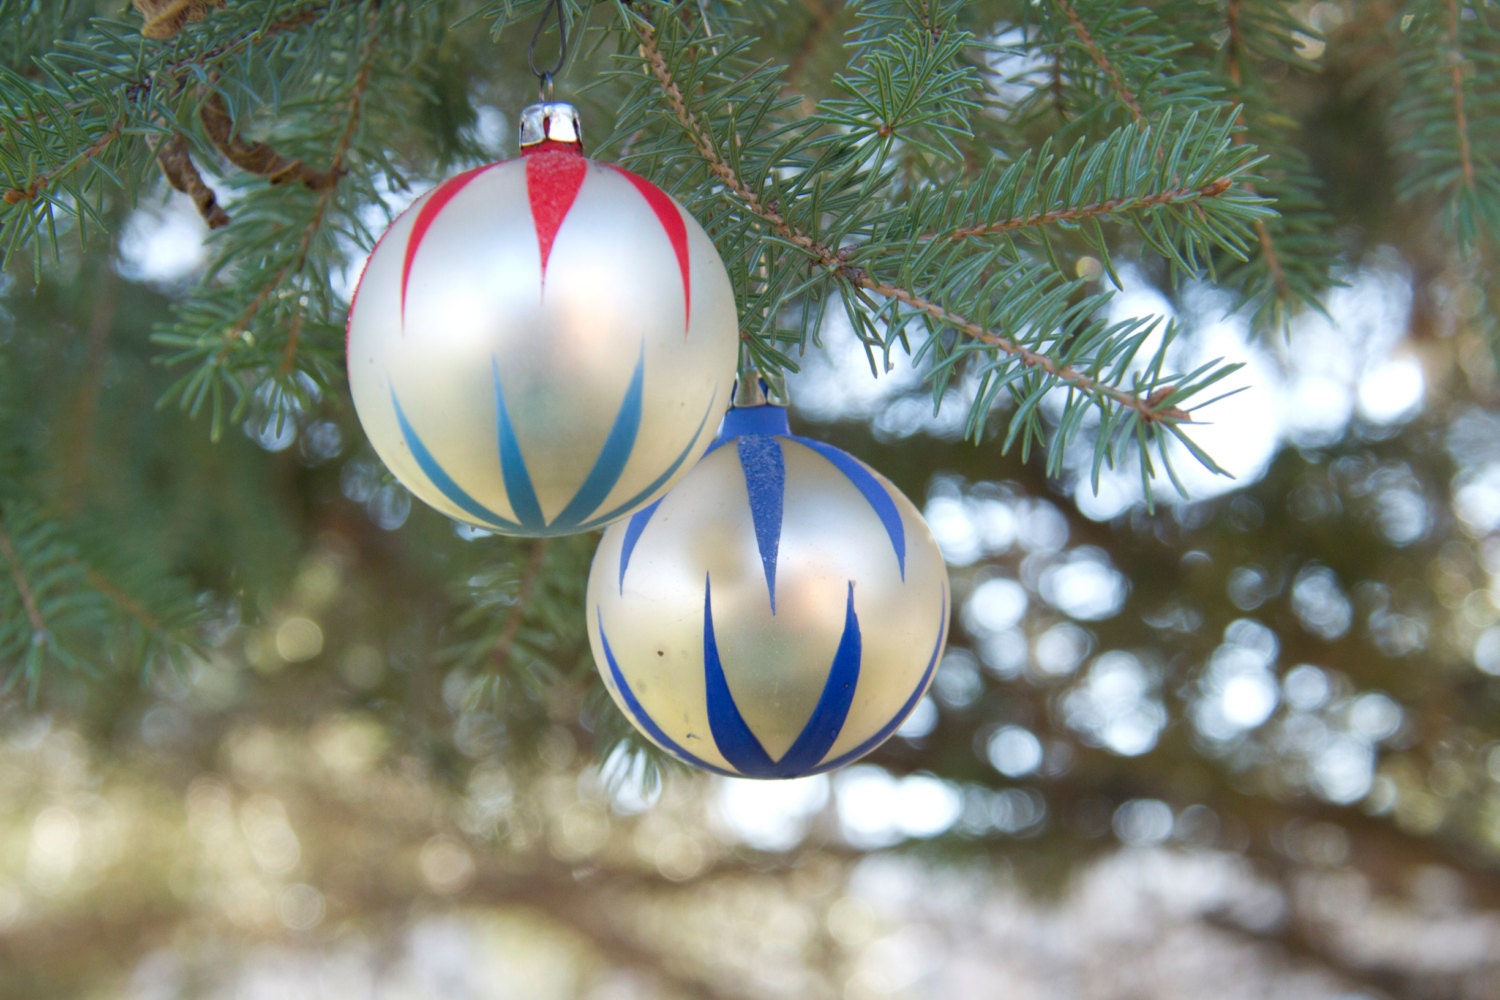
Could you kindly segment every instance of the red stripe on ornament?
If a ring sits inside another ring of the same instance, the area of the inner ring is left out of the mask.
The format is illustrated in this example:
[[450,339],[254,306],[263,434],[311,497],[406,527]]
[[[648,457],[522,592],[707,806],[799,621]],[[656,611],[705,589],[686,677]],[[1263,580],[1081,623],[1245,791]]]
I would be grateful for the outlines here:
[[632,183],[654,211],[677,257],[683,286],[685,312],[684,319],[684,335],[686,339],[691,313],[691,293],[690,266],[687,230],[679,207],[666,193],[649,181],[611,163],[613,169]]
[[582,185],[587,171],[588,161],[576,152],[561,150],[545,150],[525,156],[527,191],[538,241],[543,284],[549,258],[556,236]]
[[402,313],[404,334],[404,311],[409,280],[415,256],[424,237],[440,211],[465,187],[481,173],[500,164],[487,164],[454,176],[434,189],[418,211],[405,249],[402,271],[400,304]]

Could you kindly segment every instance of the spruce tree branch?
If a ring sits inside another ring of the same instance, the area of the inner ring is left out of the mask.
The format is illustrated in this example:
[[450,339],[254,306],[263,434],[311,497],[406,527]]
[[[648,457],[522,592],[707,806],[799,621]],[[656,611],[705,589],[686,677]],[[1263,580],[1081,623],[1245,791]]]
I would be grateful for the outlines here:
[[1081,206],[1055,209],[1027,216],[1019,216],[995,222],[963,227],[941,233],[926,234],[920,238],[926,240],[947,239],[960,239],[972,236],[1000,234],[1062,222],[1067,223],[1135,211],[1143,211],[1175,203],[1193,203],[1203,198],[1219,197],[1231,190],[1236,183],[1231,177],[1222,177],[1210,183],[1199,186],[1174,188],[1142,195],[1114,198]]
[[58,178],[77,171],[108,149],[121,134],[126,123],[122,116],[116,119],[102,135],[89,145],[52,170],[38,174],[25,188],[12,188],[5,191],[0,197],[7,203],[12,205],[37,198]]
[[1136,97],[1124,81],[1118,70],[1101,49],[1069,0],[1054,0],[1069,22],[1074,32],[1099,69],[1104,72],[1117,96],[1130,110],[1135,121],[1143,122],[1145,118],[1143,111]]
[[[261,289],[234,323],[225,332],[216,358],[221,361],[234,343],[244,337],[249,324],[288,278],[299,272],[304,265],[313,241],[320,230],[337,189],[337,179],[345,172],[344,163],[360,121],[363,99],[368,87],[380,36],[373,27],[376,8],[372,7],[370,29],[361,54],[361,65],[350,88],[345,126],[334,148],[327,174],[335,181],[321,188],[318,200],[299,240],[296,250]],[[293,368],[299,347],[302,323],[291,323],[280,367],[281,374],[288,374]]]
[[163,623],[136,600],[127,594],[91,566],[72,560],[74,566],[80,569],[87,583],[107,598],[123,612],[138,622],[149,632],[164,636],[169,633]]
[[689,107],[655,39],[654,27],[643,17],[637,16],[631,24],[640,41],[640,51],[658,82],[674,113],[698,152],[714,175],[754,214],[768,224],[778,235],[803,249],[826,266],[838,267],[836,256],[829,248],[820,246],[810,237],[798,231],[752,190],[724,159],[708,126],[697,118]]
[[1472,193],[1475,187],[1475,173],[1470,146],[1469,128],[1465,104],[1463,73],[1463,59],[1459,36],[1460,26],[1460,9],[1458,0],[1448,0],[1449,26],[1449,36],[1451,48],[1450,63],[1455,121],[1458,144],[1458,151],[1465,187]]
[[640,42],[640,50],[685,132],[712,172],[753,213],[783,239],[805,251],[818,264],[834,276],[866,290],[903,303],[981,343],[1017,359],[1024,366],[1042,372],[1090,396],[1105,397],[1138,414],[1146,422],[1189,420],[1190,414],[1178,407],[1161,405],[1171,390],[1164,386],[1143,398],[1094,378],[986,328],[910,289],[880,280],[861,267],[850,265],[842,254],[801,231],[759,197],[724,158],[706,125],[690,109],[656,41],[654,28],[640,15],[630,22]]
[[1191,414],[1178,407],[1161,405],[1174,389],[1170,386],[1161,386],[1145,397],[1138,396],[1082,373],[1070,365],[1059,365],[1056,360],[979,325],[935,302],[910,290],[877,280],[860,268],[844,267],[841,276],[862,288],[903,303],[981,343],[991,346],[1017,359],[1026,367],[1043,372],[1087,394],[1109,398],[1124,408],[1135,411],[1146,423],[1191,420]]
[[[330,10],[332,0],[318,0],[255,32],[184,58],[163,64],[121,88],[128,101],[134,103],[151,92],[154,77],[176,78],[189,67],[204,67],[222,58],[312,23]],[[95,97],[63,104],[65,111],[77,114],[96,106],[99,102]],[[18,120],[32,125],[43,115],[40,111],[18,116]],[[9,123],[0,119],[0,135],[4,134]]]
[[12,577],[34,635],[44,639],[48,633],[47,624],[41,612],[34,590],[22,564],[12,538],[3,521],[3,511],[0,511],[0,553],[4,558],[10,569]]
[[490,661],[493,671],[498,674],[510,664],[513,647],[524,619],[528,603],[539,579],[550,539],[540,537],[531,545],[518,581],[516,597],[508,612],[502,631],[491,652]]
[[[1228,31],[1226,46],[1227,71],[1236,93],[1243,91],[1244,80],[1241,54],[1244,46],[1243,30],[1241,23],[1241,0],[1229,0],[1226,9],[1226,19]],[[1292,291],[1264,218],[1254,221],[1254,228],[1279,301],[1291,302]],[[1234,133],[1233,142],[1237,145],[1246,144],[1245,131],[1246,124],[1245,106],[1242,101],[1235,119],[1240,128]],[[1256,194],[1254,183],[1245,181],[1247,193]]]

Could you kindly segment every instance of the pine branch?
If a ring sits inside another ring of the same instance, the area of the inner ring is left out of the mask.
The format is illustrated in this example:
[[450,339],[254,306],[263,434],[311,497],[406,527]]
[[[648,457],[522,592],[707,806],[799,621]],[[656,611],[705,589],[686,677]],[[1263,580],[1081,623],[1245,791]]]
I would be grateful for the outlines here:
[[40,260],[42,233],[48,236],[54,252],[60,249],[56,215],[82,223],[102,219],[107,188],[127,189],[142,175],[152,143],[121,142],[126,138],[158,136],[176,116],[169,103],[180,95],[186,75],[201,75],[206,67],[318,21],[334,7],[329,0],[300,6],[276,19],[256,14],[255,30],[215,39],[212,20],[199,32],[181,35],[171,45],[157,45],[119,23],[94,20],[94,36],[87,44],[58,39],[51,51],[34,59],[40,82],[7,68],[0,74],[0,199],[9,209],[0,212],[0,266],[25,245],[35,242]]
[[0,553],[5,559],[32,630],[34,642],[44,642],[48,633],[48,627],[38,604],[35,591],[28,577],[12,538],[5,525],[3,510],[0,510]]
[[58,180],[83,168],[107,150],[120,136],[127,122],[122,117],[114,121],[102,135],[69,159],[51,170],[38,173],[22,188],[8,188],[0,197],[8,204],[14,205],[20,202],[34,200],[47,190]]
[[1068,21],[1074,33],[1092,60],[1105,75],[1119,100],[1129,109],[1134,120],[1138,122],[1144,121],[1145,116],[1140,104],[1132,91],[1126,84],[1119,71],[1101,49],[1069,0],[1054,0]]
[[1123,195],[1084,205],[1049,210],[1022,217],[1016,216],[993,222],[962,226],[946,232],[924,235],[922,239],[961,239],[970,237],[1001,234],[1059,223],[1076,223],[1095,218],[1107,217],[1221,196],[1234,187],[1235,181],[1228,177],[1222,177],[1206,184],[1194,186],[1180,186],[1165,190],[1133,195]]
[[[1215,119],[1192,114],[1179,126],[1170,111],[1160,124],[1126,124],[1094,143],[1080,140],[1062,156],[1052,154],[1050,142],[1034,155],[1029,150],[1013,161],[914,195],[912,215],[944,222],[948,227],[922,235],[926,240],[1023,236],[1040,243],[1054,257],[1051,240],[1077,235],[1111,270],[1109,241],[1099,223],[1109,220],[1131,227],[1187,279],[1212,269],[1214,254],[1224,252],[1237,259],[1246,259],[1252,247],[1242,234],[1247,221],[1261,221],[1269,212],[1266,201],[1252,192],[1247,174],[1256,161],[1254,149],[1241,142],[1231,114]],[[981,219],[953,228],[952,220]],[[1022,251],[1010,243],[1012,258],[1018,259]]]
[[118,609],[141,626],[148,633],[159,638],[168,638],[168,633],[162,621],[141,604],[98,571],[75,560],[71,565],[81,571],[87,583],[110,600]]
[[942,324],[955,328],[973,340],[1012,356],[1027,368],[1042,372],[1088,395],[1107,397],[1126,409],[1133,410],[1148,424],[1160,421],[1186,421],[1191,419],[1187,412],[1176,406],[1165,405],[1168,395],[1156,391],[1143,395],[1136,395],[1080,372],[1071,365],[1061,363],[1049,356],[990,330],[912,291],[874,278],[859,268],[844,266],[841,275],[860,287],[905,304]]
[[[1015,369],[1003,374],[991,364],[990,395],[974,409],[979,414],[995,399],[993,393],[1009,387],[1019,402],[1005,445],[1019,441],[1028,449],[1037,416],[1036,402],[1054,388],[1069,390],[1071,399],[1103,409],[1110,433],[1097,439],[1101,452],[1110,454],[1126,442],[1148,446],[1157,439],[1154,427],[1172,425],[1189,418],[1181,402],[1202,386],[1194,383],[1205,371],[1181,379],[1159,375],[1160,356],[1151,367],[1153,375],[1130,391],[1101,376],[1113,358],[1115,378],[1128,378],[1119,350],[1099,350],[1108,342],[1123,346],[1129,338],[1121,327],[1111,328],[1090,318],[1100,302],[1089,302],[1089,309],[1069,303],[1074,286],[1053,279],[1027,285],[1025,276],[1013,272],[1012,302],[1035,293],[1037,298],[1015,323],[1031,327],[1026,340],[997,331],[992,326],[945,303],[939,295],[920,292],[909,283],[882,276],[873,269],[885,247],[840,248],[811,234],[764,196],[729,159],[711,127],[691,104],[658,40],[657,28],[639,14],[628,19],[646,67],[685,137],[712,176],[776,241],[799,251],[837,285],[864,296],[869,292],[886,300],[888,306],[868,305],[892,330],[883,342],[887,345],[917,316],[959,332],[974,345],[1001,357]],[[935,376],[939,387],[968,352],[943,348],[931,339],[928,345],[946,356]],[[845,296],[856,331],[870,328],[862,306]],[[973,267],[988,268],[989,258],[981,254],[970,260]],[[1080,326],[1072,337],[1054,333],[1058,327]],[[956,291],[964,281],[955,275],[945,286]],[[1056,356],[1041,346],[1048,343],[1063,351]],[[1078,430],[1078,417],[1070,416],[1070,430]],[[971,422],[971,432],[977,436],[982,425]],[[1223,376],[1227,369],[1209,375],[1209,381]],[[1022,427],[1033,429],[1017,438]]]
[[1500,159],[1494,152],[1500,144],[1500,14],[1490,5],[1448,0],[1439,8],[1436,0],[1410,4],[1401,19],[1401,37],[1406,47],[1400,59],[1403,85],[1391,111],[1400,140],[1395,147],[1411,164],[1398,186],[1398,197],[1407,202],[1430,201],[1442,205],[1441,217],[1457,240],[1461,254],[1480,252],[1500,234]]
[[[339,178],[345,173],[344,163],[361,119],[361,111],[380,36],[376,30],[372,13],[367,37],[360,59],[360,66],[350,90],[345,126],[333,151],[328,169],[321,173],[293,174],[293,168],[301,165],[299,160],[277,172],[289,178],[294,175],[310,189],[321,193],[292,259],[279,270],[242,315],[234,330],[236,336],[240,336],[266,300],[290,274],[298,273],[305,264],[312,241],[322,226]],[[285,376],[294,369],[302,328],[299,322],[292,326],[281,356],[280,373]]]
[[[315,170],[304,165],[309,156],[284,154],[269,143],[242,143],[231,138],[230,122],[247,114],[227,115],[233,96],[227,75],[206,101],[205,125],[215,146],[228,146],[244,167],[271,172],[273,187],[254,189],[237,203],[236,236],[211,265],[200,293],[179,306],[175,324],[154,334],[154,341],[170,350],[163,363],[190,367],[166,394],[192,415],[210,408],[212,437],[220,436],[226,419],[239,419],[253,399],[268,407],[267,420],[284,421],[304,409],[334,376],[332,349],[343,306],[331,286],[334,269],[343,265],[348,242],[365,228],[356,215],[362,205],[380,200],[374,169],[389,166],[383,153],[356,146],[376,95],[377,65],[397,58],[378,3],[344,9],[340,27],[351,37],[343,61],[309,37],[287,55],[295,65],[315,60],[319,65],[308,82],[322,92],[305,100],[304,121],[315,127],[338,127],[329,137],[292,135],[305,146],[326,141],[328,167]],[[345,66],[345,80],[327,70],[330,63]],[[316,332],[319,349],[308,356],[309,335]],[[374,103],[384,116],[392,114],[383,97]],[[242,80],[243,68],[231,65],[232,79]],[[276,181],[298,181],[293,192]],[[261,100],[253,91],[244,107]]]
[[49,666],[93,675],[109,664],[125,665],[133,670],[177,659],[196,648],[196,631],[203,617],[189,589],[180,581],[139,563],[108,572],[108,565],[124,561],[122,555],[105,551],[88,538],[88,531],[79,531],[24,504],[8,504],[0,514],[0,559],[8,571],[22,614],[13,617],[6,589],[0,588],[0,689],[7,690],[23,679],[34,696]]
[[500,674],[509,667],[517,638],[540,573],[547,551],[549,542],[548,538],[539,538],[531,544],[518,580],[515,599],[506,615],[500,635],[491,651],[490,668],[493,673]]
[[1451,63],[1450,72],[1453,96],[1455,127],[1457,137],[1459,162],[1465,186],[1472,195],[1475,188],[1475,172],[1471,154],[1468,120],[1465,108],[1464,63],[1463,50],[1460,43],[1460,0],[1447,0],[1449,39],[1451,47]]
[[[1244,90],[1244,73],[1242,63],[1242,53],[1244,42],[1241,21],[1241,0],[1228,0],[1226,7],[1227,38],[1225,47],[1228,73],[1231,84],[1238,93]],[[1255,229],[1264,260],[1270,273],[1277,300],[1283,303],[1291,302],[1292,293],[1283,268],[1273,243],[1268,225],[1264,220],[1256,220]],[[1238,116],[1238,122],[1242,127],[1245,123],[1243,104]],[[1237,137],[1238,141],[1245,141],[1242,132]]]

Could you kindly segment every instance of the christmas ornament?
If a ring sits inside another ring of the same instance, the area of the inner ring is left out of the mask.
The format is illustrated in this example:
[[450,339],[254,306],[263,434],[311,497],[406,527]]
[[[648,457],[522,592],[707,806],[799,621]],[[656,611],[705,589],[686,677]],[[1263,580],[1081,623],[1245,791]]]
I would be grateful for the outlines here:
[[945,640],[949,614],[948,578],[941,554],[916,508],[885,479],[839,448],[789,434],[785,407],[760,402],[731,409],[710,452],[664,498],[605,531],[592,565],[587,591],[589,636],[595,661],[615,701],[635,726],[660,747],[692,765],[724,775],[787,779],[828,770],[859,758],[890,737],[931,683]]
[[347,345],[350,384],[358,417],[381,459],[415,495],[449,516],[507,535],[548,535],[592,530],[630,513],[660,496],[707,448],[732,387],[738,344],[736,311],[726,270],[707,234],[679,204],[648,181],[618,167],[583,157],[575,109],[551,101],[526,108],[521,121],[522,156],[456,175],[420,198],[382,236],[363,271],[350,311]]

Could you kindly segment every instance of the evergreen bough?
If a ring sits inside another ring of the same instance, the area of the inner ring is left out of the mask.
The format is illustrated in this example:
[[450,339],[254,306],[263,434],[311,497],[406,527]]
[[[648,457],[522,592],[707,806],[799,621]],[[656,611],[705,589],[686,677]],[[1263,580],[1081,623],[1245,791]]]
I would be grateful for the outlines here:
[[[741,309],[744,362],[769,373],[792,369],[841,312],[878,373],[903,353],[919,361],[938,407],[968,381],[967,436],[1045,455],[1054,472],[1071,446],[1092,448],[1091,470],[1137,466],[1147,489],[1180,449],[1214,469],[1190,434],[1234,365],[1173,368],[1177,327],[1155,319],[1108,320],[1120,259],[1147,267],[1169,288],[1206,280],[1232,291],[1262,336],[1277,337],[1290,312],[1315,305],[1351,251],[1332,223],[1295,119],[1283,106],[1289,82],[1321,72],[1322,39],[1287,0],[1045,0],[1041,2],[669,3],[565,1],[571,50],[558,95],[582,105],[591,155],[624,162],[674,194],[706,226],[727,262]],[[183,191],[211,230],[208,262],[193,287],[170,290],[172,316],[143,342],[116,348],[133,373],[150,361],[176,377],[160,403],[205,421],[211,439],[245,419],[270,432],[333,417],[351,434],[341,355],[350,274],[397,209],[449,172],[515,151],[482,128],[486,108],[513,114],[535,94],[522,49],[547,1],[136,0],[134,12],[83,0],[0,0],[0,245],[6,272],[0,414],[0,683],[36,686],[49,668],[151,667],[193,656],[242,595],[197,581],[191,559],[100,528],[98,510],[80,510],[27,393],[45,357],[27,344],[54,332],[23,328],[25,301],[52,274],[88,265],[85,249],[116,240],[132,208]],[[1417,0],[1384,29],[1393,80],[1378,88],[1403,202],[1426,212],[1481,306],[1500,217],[1500,7],[1482,0]],[[473,674],[475,697],[545,700],[550,658],[581,586],[587,545],[498,541],[487,570],[455,556],[453,662]],[[122,294],[109,273],[80,285],[98,296]]]

